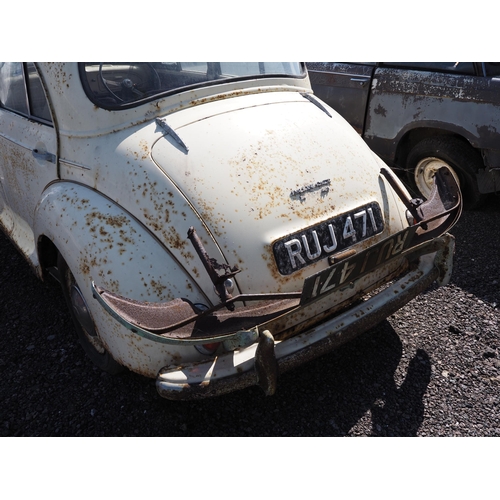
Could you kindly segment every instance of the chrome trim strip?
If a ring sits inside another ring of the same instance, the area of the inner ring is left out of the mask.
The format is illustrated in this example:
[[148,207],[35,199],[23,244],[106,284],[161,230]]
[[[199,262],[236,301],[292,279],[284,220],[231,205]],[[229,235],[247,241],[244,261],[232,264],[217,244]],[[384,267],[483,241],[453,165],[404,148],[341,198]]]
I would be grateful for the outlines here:
[[60,162],[72,167],[75,167],[87,170],[91,170],[91,167],[81,164],[65,159],[60,158],[59,161]]

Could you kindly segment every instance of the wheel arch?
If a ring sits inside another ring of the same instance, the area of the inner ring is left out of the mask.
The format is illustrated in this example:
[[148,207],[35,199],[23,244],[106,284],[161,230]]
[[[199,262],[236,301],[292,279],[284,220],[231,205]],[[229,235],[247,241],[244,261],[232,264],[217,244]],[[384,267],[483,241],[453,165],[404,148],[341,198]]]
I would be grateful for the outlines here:
[[44,276],[53,275],[61,282],[62,277],[56,268],[59,254],[67,264],[87,305],[100,341],[116,362],[133,371],[149,377],[154,377],[160,368],[171,364],[180,356],[195,356],[199,355],[193,347],[182,349],[143,339],[123,327],[105,311],[93,297],[92,281],[106,289],[132,299],[159,302],[167,301],[173,298],[186,298],[194,302],[211,304],[194,280],[168,250],[142,223],[111,200],[86,185],[62,181],[49,186],[36,209],[34,228],[37,251],[40,260],[39,271],[42,267]]
[[482,157],[479,151],[475,149],[462,137],[451,134],[437,134],[439,135],[426,136],[413,145],[404,163],[404,168],[409,184],[414,187],[424,198],[429,196],[432,183],[432,178],[437,169],[446,164],[459,183],[463,197],[464,209],[471,209],[478,208],[485,201],[485,195],[478,190],[478,174],[484,166]]
[[82,289],[90,290],[90,284],[92,280],[111,291],[139,300],[160,301],[192,295],[199,300],[206,299],[194,280],[180,263],[173,257],[169,251],[142,223],[111,200],[89,187],[76,183],[62,181],[54,184],[47,189],[36,209],[34,231],[40,265],[39,273],[44,280],[50,273],[57,278],[57,255],[61,254],[79,281]]
[[443,128],[432,126],[419,126],[405,131],[401,135],[396,141],[397,143],[395,157],[394,161],[395,165],[402,169],[406,169],[406,167],[408,156],[413,147],[423,140],[430,137],[438,137],[436,136],[454,138],[461,141],[472,149],[477,151],[480,156],[480,151],[474,144],[475,142],[473,137],[464,130],[459,130]]
[[59,282],[59,278],[57,270],[58,249],[54,242],[49,237],[44,234],[38,236],[37,245],[37,250],[39,265],[38,274],[43,281],[47,280],[48,276],[52,276]]

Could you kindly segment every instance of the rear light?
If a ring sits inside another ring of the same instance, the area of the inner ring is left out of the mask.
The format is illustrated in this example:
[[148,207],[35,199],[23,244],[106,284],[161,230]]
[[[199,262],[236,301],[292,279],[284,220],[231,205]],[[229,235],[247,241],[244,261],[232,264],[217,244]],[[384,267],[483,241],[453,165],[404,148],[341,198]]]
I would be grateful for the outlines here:
[[[213,355],[218,349],[222,342],[213,342],[215,343],[200,344],[194,345],[197,351],[204,355]],[[207,305],[199,303],[195,303],[194,306],[197,311],[201,312],[210,308]]]
[[221,344],[220,342],[214,342],[216,343],[211,343],[195,345],[196,350],[202,354],[207,355],[213,355],[218,349]]
[[406,217],[408,222],[410,226],[416,225],[421,219],[417,219],[418,214],[416,210],[418,206],[425,202],[422,199],[418,198],[414,198],[409,201],[410,205],[409,209],[406,210]]
[[409,225],[412,226],[416,224],[418,222],[416,218],[411,214],[409,210],[406,210],[406,218]]

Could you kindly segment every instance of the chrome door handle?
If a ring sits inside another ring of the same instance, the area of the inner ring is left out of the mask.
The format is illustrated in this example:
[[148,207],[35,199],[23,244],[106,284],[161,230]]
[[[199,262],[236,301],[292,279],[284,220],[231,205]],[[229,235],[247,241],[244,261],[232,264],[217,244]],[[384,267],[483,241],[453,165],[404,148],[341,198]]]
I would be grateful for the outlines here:
[[50,163],[55,163],[56,158],[54,154],[45,151],[41,151],[37,149],[33,149],[32,152],[33,157],[34,157],[38,160],[52,162]]
[[359,83],[360,86],[365,86],[369,79],[365,78],[351,78],[351,81]]

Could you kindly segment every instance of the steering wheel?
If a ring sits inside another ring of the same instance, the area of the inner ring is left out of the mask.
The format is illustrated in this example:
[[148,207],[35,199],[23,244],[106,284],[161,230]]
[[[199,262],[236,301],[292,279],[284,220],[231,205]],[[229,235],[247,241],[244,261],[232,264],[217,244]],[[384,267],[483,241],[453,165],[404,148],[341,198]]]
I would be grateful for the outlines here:
[[161,81],[157,71],[151,63],[135,63],[129,66],[126,76],[120,71],[120,77],[115,81],[105,79],[103,72],[103,67],[104,63],[99,63],[99,77],[106,90],[119,102],[129,102],[140,99],[151,93],[158,92],[161,88]]

